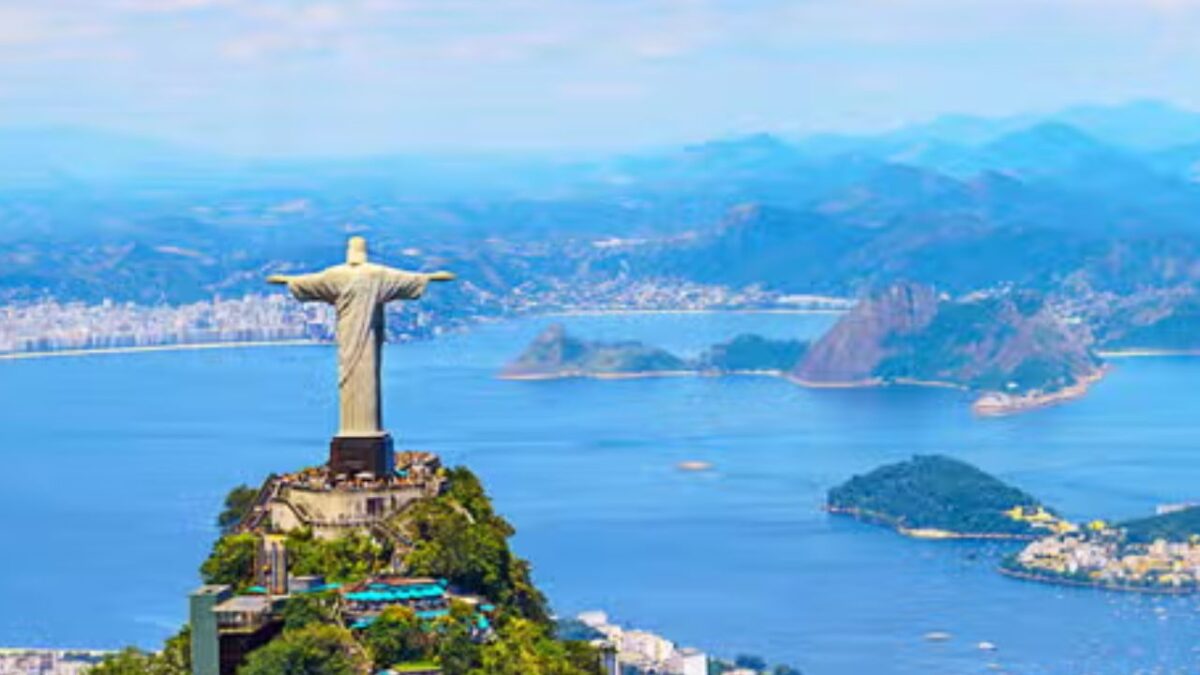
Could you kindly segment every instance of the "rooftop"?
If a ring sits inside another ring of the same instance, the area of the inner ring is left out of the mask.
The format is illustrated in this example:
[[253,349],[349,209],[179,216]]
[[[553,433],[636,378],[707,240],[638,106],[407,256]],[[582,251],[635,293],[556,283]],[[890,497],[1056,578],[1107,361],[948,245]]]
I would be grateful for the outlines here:
[[239,595],[222,602],[215,607],[213,611],[220,612],[259,613],[270,610],[272,606],[272,599],[264,595]]

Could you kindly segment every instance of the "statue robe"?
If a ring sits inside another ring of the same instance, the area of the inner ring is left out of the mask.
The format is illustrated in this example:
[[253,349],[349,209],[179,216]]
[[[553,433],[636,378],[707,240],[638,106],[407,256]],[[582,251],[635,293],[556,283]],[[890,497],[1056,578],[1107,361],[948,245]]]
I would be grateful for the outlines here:
[[389,301],[420,298],[428,283],[427,276],[370,263],[336,265],[316,273],[295,276],[289,280],[288,287],[293,296],[300,301],[320,301],[335,305],[337,321],[336,334],[339,368],[339,436],[380,436],[384,434],[380,406],[380,379],[381,349],[385,335],[384,306]]

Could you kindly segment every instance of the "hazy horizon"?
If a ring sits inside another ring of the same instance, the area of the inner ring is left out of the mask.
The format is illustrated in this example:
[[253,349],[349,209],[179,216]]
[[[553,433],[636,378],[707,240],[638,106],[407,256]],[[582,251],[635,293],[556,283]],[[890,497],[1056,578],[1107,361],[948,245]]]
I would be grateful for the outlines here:
[[[36,143],[47,140],[69,140],[73,137],[157,146],[170,151],[184,151],[218,158],[256,160],[356,160],[390,156],[446,159],[583,160],[669,150],[711,143],[746,140],[758,136],[769,136],[784,142],[800,143],[825,137],[870,138],[896,133],[948,125],[982,123],[1002,131],[1017,131],[1081,111],[1107,113],[1140,109],[1193,116],[1196,135],[1200,137],[1200,110],[1161,99],[1144,98],[1106,103],[1083,101],[1052,110],[1033,110],[994,115],[947,111],[928,117],[873,128],[853,129],[835,127],[792,132],[768,128],[743,130],[701,137],[654,140],[639,144],[616,144],[605,148],[520,146],[498,148],[483,146],[442,147],[396,146],[392,147],[327,149],[323,151],[261,150],[254,152],[240,151],[197,139],[181,139],[171,135],[83,124],[41,124],[23,123],[0,125],[0,146],[6,142]],[[1180,143],[1162,144],[1162,148],[1194,142],[1194,138],[1185,138]],[[1112,141],[1091,132],[1101,141]]]
[[1108,105],[1149,98],[1200,110],[1200,83],[1192,72],[1200,57],[1200,2],[1189,0],[1036,0],[969,4],[940,0],[864,0],[740,3],[725,0],[579,1],[574,2],[383,0],[241,2],[233,0],[70,0],[49,4],[11,0],[0,4],[0,127],[79,127],[133,134],[227,154],[250,156],[352,156],[406,152],[616,152],[764,132],[793,137],[820,132],[873,133],[954,113],[995,117],[1053,111],[1081,103]]

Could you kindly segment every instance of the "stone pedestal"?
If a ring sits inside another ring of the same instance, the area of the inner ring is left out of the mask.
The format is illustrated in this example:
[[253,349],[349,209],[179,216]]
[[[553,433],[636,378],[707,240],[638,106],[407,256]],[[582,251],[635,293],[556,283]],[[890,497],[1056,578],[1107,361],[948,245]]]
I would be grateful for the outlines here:
[[393,441],[389,434],[374,437],[360,437],[336,436],[331,440],[329,466],[330,472],[335,475],[339,474],[354,475],[366,471],[377,477],[390,476],[394,469]]

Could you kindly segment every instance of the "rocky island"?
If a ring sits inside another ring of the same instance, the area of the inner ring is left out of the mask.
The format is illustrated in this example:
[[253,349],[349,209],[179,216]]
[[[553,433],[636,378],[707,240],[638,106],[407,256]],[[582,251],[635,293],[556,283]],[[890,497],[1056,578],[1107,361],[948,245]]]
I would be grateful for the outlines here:
[[1089,384],[1103,375],[1103,362],[1090,348],[1090,337],[1058,314],[1038,293],[1004,290],[952,298],[921,284],[896,284],[860,302],[811,347],[791,375],[795,381],[809,386],[840,387],[903,385],[942,386],[964,389],[979,395],[972,409],[981,414],[1005,414],[1063,401],[1083,394]]
[[832,513],[849,515],[862,520],[891,527],[904,535],[933,539],[962,538],[1029,539],[1072,528],[1032,496],[1011,486],[967,463],[942,455],[918,455],[907,461],[882,466],[864,475],[854,477],[828,492],[826,510]]
[[609,378],[627,378],[684,375],[760,374],[783,375],[796,364],[807,348],[807,342],[791,340],[774,340],[755,335],[741,335],[728,342],[713,345],[695,358],[684,358],[637,341],[602,342],[586,340],[570,335],[561,324],[554,324],[542,332],[517,359],[506,366],[499,377],[504,379],[535,380],[580,377]]

